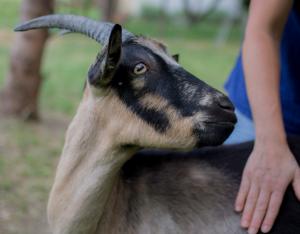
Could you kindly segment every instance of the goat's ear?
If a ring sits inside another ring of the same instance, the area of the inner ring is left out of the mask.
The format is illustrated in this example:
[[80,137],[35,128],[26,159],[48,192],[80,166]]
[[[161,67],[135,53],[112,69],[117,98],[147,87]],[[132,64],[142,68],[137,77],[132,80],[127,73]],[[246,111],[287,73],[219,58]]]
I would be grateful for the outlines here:
[[176,54],[172,55],[173,58],[178,64],[179,60],[179,54]]
[[122,27],[116,23],[112,29],[109,39],[107,47],[104,53],[98,56],[95,63],[91,66],[88,73],[88,78],[91,85],[103,87],[108,86],[111,81],[114,75],[119,63],[121,57],[122,37]]

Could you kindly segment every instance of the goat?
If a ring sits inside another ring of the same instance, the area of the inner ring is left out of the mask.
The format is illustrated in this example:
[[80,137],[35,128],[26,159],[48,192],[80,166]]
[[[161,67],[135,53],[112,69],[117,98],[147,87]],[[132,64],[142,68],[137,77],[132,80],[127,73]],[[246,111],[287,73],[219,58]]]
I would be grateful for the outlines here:
[[[239,226],[240,216],[233,211],[233,204],[243,168],[252,147],[252,143],[190,150],[197,147],[221,145],[233,130],[236,119],[233,106],[225,95],[209,86],[182,68],[168,53],[165,46],[157,41],[133,34],[116,25],[98,22],[80,16],[64,15],[50,15],[34,19],[17,27],[16,31],[53,27],[84,34],[105,45],[90,68],[82,100],[66,134],[65,142],[48,203],[48,219],[54,234],[87,234],[110,233],[116,234],[153,233],[158,234],[162,233],[237,234],[247,233]],[[300,233],[300,205],[289,187],[277,221],[270,233],[277,234],[293,234]],[[300,140],[294,137],[290,142],[290,146],[298,161],[300,158]],[[147,150],[147,148],[159,148],[162,150]],[[169,151],[167,150],[185,150],[188,152]]]

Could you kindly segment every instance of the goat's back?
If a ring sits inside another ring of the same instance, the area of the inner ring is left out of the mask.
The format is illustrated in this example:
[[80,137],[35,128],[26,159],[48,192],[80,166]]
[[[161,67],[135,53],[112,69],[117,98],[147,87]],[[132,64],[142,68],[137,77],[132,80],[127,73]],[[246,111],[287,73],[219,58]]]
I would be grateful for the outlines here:
[[[247,233],[239,227],[240,217],[233,211],[234,203],[244,166],[253,147],[253,142],[243,143],[244,144],[199,149],[188,152],[179,152],[156,150],[143,150],[138,153],[123,166],[121,180],[115,191],[114,202],[116,213],[109,213],[107,221],[112,219],[114,223],[108,222],[114,227],[112,233],[193,233],[218,234]],[[300,205],[291,188],[289,187],[274,227],[270,233],[291,234],[300,233]],[[290,138],[290,146],[299,163],[300,159],[300,138]]]

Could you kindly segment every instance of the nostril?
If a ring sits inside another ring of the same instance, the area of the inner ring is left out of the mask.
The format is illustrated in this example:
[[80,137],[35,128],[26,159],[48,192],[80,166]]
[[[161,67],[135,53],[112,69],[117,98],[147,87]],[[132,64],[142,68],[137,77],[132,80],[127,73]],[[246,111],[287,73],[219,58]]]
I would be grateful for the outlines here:
[[225,96],[223,96],[219,98],[219,106],[224,109],[227,110],[229,110],[234,111],[234,107],[231,101]]

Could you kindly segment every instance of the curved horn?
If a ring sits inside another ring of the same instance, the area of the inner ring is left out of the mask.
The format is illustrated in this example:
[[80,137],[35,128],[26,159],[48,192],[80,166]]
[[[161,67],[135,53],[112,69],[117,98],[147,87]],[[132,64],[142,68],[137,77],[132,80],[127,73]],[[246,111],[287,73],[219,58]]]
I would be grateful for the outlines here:
[[[90,19],[82,16],[70,15],[61,15],[56,14],[52,15],[48,15],[39,17],[26,22],[19,25],[13,30],[18,31],[25,31],[33,29],[44,28],[54,28],[65,29],[72,32],[76,32],[81,33],[95,40],[103,45],[106,44],[112,28],[114,24],[107,22],[101,22]],[[125,30],[122,30],[122,41],[125,41],[135,35]]]

